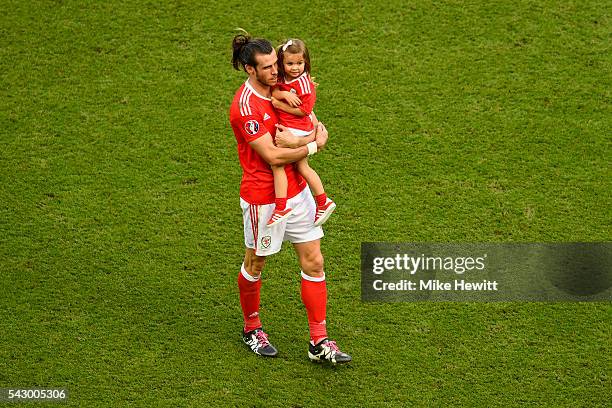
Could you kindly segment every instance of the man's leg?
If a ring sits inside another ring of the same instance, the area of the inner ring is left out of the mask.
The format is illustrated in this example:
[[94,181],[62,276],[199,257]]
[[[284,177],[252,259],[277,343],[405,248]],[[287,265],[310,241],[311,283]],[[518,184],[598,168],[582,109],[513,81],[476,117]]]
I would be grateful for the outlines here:
[[260,279],[265,263],[265,257],[257,257],[253,249],[247,248],[245,252],[244,262],[238,277],[238,284],[240,292],[240,301],[243,313],[244,321],[244,333],[261,327],[261,323],[259,318],[260,296],[261,281]]
[[238,285],[240,293],[240,301],[244,318],[243,341],[257,354],[271,357],[276,356],[277,351],[269,342],[260,322],[259,314],[260,300],[261,276],[265,263],[265,257],[256,255],[254,249],[246,248],[244,262],[238,277]]
[[320,247],[319,239],[303,243],[295,243],[294,248],[296,252],[302,269],[301,296],[307,312],[311,341],[309,349],[309,358],[314,361],[330,361],[334,363],[343,363],[351,361],[351,357],[339,350],[335,343],[327,338],[326,323],[326,315],[327,293],[324,270],[323,268],[324,262]]
[[302,270],[301,289],[301,296],[307,312],[311,340],[316,344],[327,337],[326,326],[326,315],[327,293],[323,263],[323,257],[320,250],[320,240],[310,241],[311,242],[293,244]]

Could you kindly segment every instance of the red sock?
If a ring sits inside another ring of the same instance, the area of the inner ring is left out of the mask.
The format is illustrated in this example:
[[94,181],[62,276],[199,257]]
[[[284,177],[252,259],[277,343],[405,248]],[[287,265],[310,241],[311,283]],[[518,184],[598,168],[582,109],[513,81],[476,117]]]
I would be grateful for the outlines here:
[[240,295],[240,300],[245,324],[244,329],[245,333],[255,329],[261,327],[261,323],[259,317],[260,295],[261,282],[260,278],[255,281],[247,279],[244,275],[246,272],[243,265],[238,277],[238,284]]
[[[315,278],[309,277],[302,272],[301,289],[301,298],[306,308],[308,319],[310,335],[311,340],[316,344],[327,337],[326,326],[326,312],[327,294],[325,278]],[[322,279],[319,281],[313,281],[313,279]]]
[[283,197],[285,198],[275,198],[275,209],[278,210],[283,210],[286,208],[287,198],[288,197]]
[[317,195],[315,197],[316,205],[319,207],[323,206],[326,202],[327,201],[327,197],[326,193],[321,193],[323,194]]

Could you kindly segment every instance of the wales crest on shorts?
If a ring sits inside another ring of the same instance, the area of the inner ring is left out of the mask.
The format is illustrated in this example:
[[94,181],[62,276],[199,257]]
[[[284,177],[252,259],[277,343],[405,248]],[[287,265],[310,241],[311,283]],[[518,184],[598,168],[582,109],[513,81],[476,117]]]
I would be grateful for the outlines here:
[[264,249],[270,248],[269,247],[271,243],[271,236],[265,236],[261,238],[261,244]]

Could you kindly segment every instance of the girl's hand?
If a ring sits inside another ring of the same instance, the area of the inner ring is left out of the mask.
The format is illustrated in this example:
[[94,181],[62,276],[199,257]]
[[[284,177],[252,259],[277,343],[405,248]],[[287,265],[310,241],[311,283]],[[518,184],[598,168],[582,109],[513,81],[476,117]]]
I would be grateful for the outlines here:
[[325,146],[327,144],[328,138],[328,134],[327,130],[323,124],[323,123],[319,122],[317,126],[316,140],[318,150],[322,150]]
[[289,92],[285,92],[284,94],[284,98],[288,105],[294,108],[295,108],[302,104],[301,100],[300,99],[296,94]]
[[279,109],[282,103],[283,102],[274,97],[271,97],[271,101],[274,107],[274,108]]

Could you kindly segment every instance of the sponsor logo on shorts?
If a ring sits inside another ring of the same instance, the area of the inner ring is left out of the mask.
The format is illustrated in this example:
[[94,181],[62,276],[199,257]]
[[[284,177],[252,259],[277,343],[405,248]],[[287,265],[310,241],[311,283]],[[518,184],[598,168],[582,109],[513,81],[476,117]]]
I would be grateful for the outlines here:
[[246,132],[250,135],[254,135],[258,133],[259,129],[259,123],[255,120],[250,120],[245,123],[245,128]]
[[269,247],[271,243],[271,236],[265,236],[261,238],[261,243],[263,248],[265,249],[269,248]]

